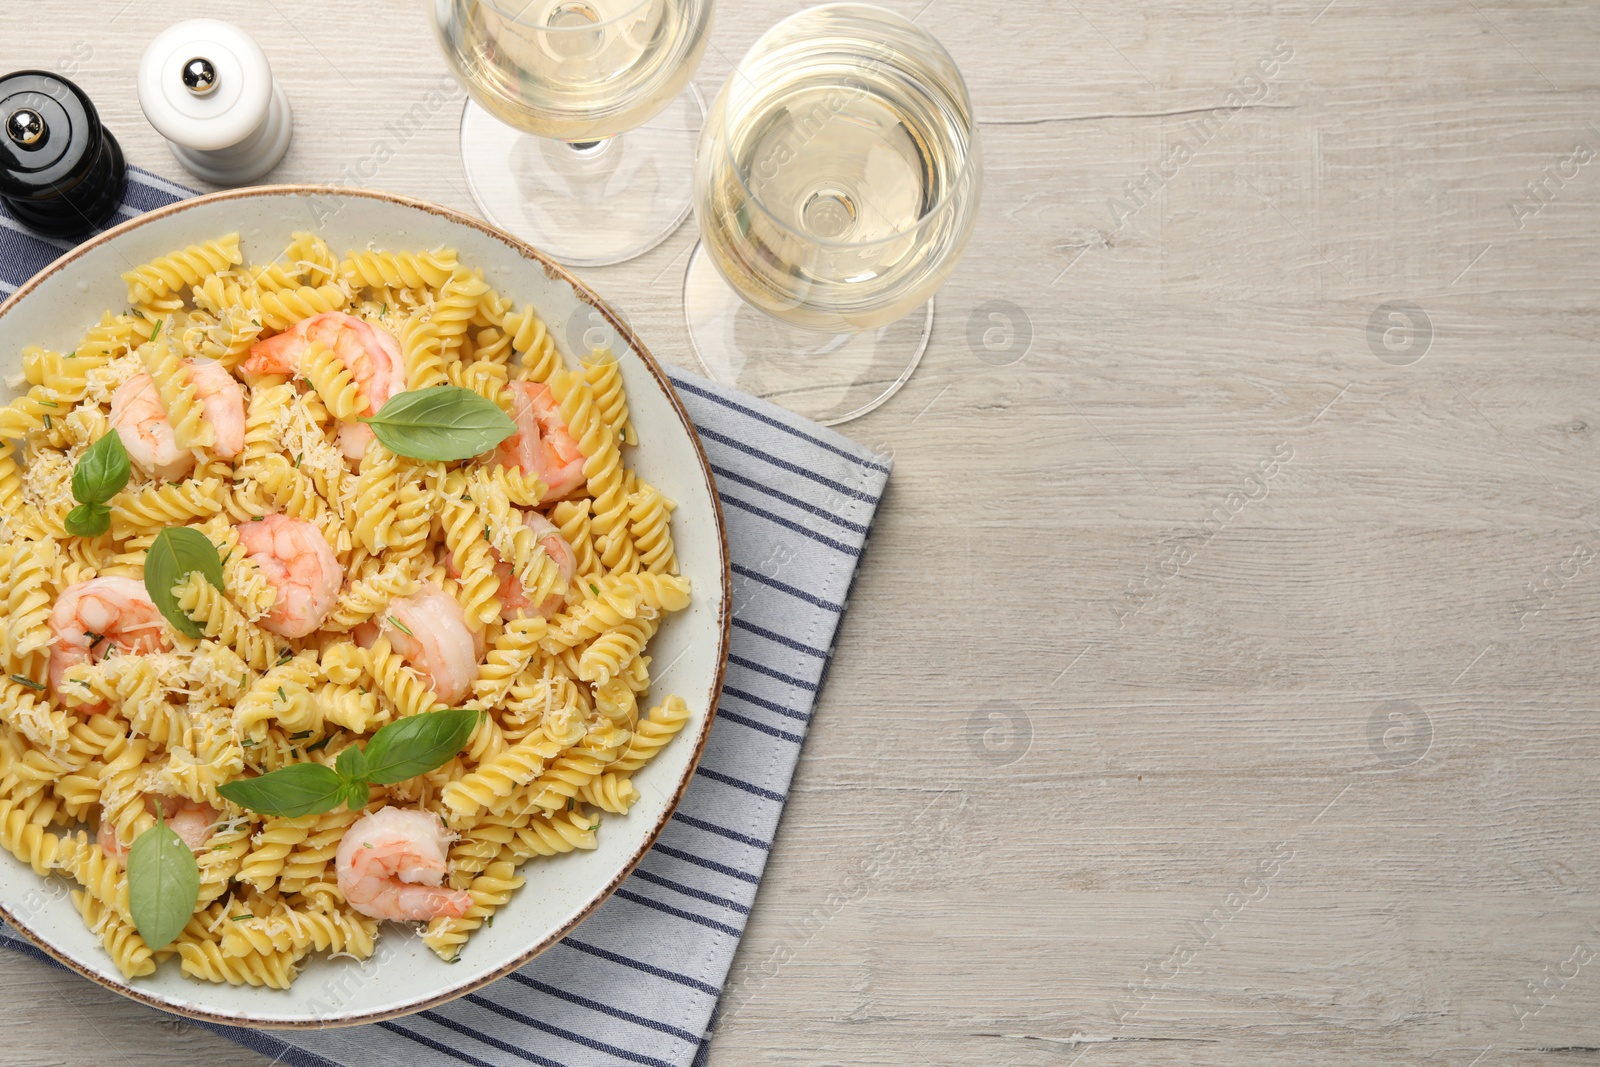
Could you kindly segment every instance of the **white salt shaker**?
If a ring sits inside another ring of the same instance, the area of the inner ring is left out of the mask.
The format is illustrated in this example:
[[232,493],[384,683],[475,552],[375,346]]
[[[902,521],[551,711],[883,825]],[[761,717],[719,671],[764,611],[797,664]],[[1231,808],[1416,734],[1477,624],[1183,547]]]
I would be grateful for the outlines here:
[[252,38],[233,24],[213,19],[197,19],[174,24],[158,36],[146,50],[138,73],[138,98],[148,120],[168,142],[172,154],[191,172],[218,185],[241,185],[256,181],[273,168],[287,151],[292,127],[290,108],[281,86],[275,83],[267,58]]

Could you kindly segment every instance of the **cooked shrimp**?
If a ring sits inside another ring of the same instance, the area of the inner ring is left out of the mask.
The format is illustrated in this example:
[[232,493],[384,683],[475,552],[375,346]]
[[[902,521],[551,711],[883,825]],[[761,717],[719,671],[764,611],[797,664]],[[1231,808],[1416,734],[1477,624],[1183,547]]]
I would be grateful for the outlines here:
[[[498,594],[502,606],[502,617],[506,619],[524,618],[536,614],[545,618],[551,617],[561,608],[564,598],[553,593],[541,605],[532,605],[524,594],[522,585],[513,573],[510,563],[503,562],[494,569],[502,578]],[[560,534],[559,528],[537,511],[529,511],[525,517],[525,523],[539,541],[540,548],[556,563],[561,579],[569,583],[577,570],[573,550]]]
[[255,521],[241,523],[236,527],[245,557],[257,566],[277,592],[270,612],[259,623],[264,629],[288,638],[302,637],[318,629],[336,604],[345,573],[319,529],[312,523],[279,514],[271,514]]
[[427,680],[440,701],[453,706],[468,694],[477,675],[483,634],[469,629],[462,608],[455,598],[435,586],[425,585],[416,594],[392,601],[379,623],[379,633],[388,638],[392,648]]
[[[161,815],[167,823],[192,851],[198,851],[204,846],[221,817],[221,813],[208,804],[186,798],[147,793],[145,797],[145,809],[152,815]],[[107,854],[120,858],[126,854],[132,842],[124,843],[117,838],[114,822],[104,817],[103,809],[96,841]]]
[[494,461],[509,467],[517,467],[536,474],[548,487],[544,500],[549,503],[563,499],[585,483],[583,454],[562,417],[547,385],[524,381],[514,381],[509,384],[514,394],[513,417],[518,430],[500,444],[494,454]]
[[[406,389],[406,373],[402,352],[396,339],[386,328],[342,312],[327,312],[296,322],[286,331],[252,345],[249,357],[240,366],[248,374],[292,374],[298,369],[300,360],[313,342],[320,342],[333,352],[351,373],[367,405],[365,414],[374,415],[391,396]],[[338,437],[342,451],[347,458],[359,459],[373,434],[365,424],[351,422],[341,426]]]
[[221,363],[209,359],[197,358],[184,362],[189,369],[190,379],[203,406],[203,418],[213,429],[216,439],[210,451],[225,459],[232,459],[243,450],[245,431],[245,399],[242,385]]
[[50,685],[60,695],[69,669],[81,663],[100,660],[114,647],[124,652],[143,654],[171,648],[166,621],[153,603],[141,581],[127,577],[109,576],[91,579],[68,586],[57,599],[48,621],[53,636],[49,667]]
[[385,806],[353,823],[342,836],[335,858],[338,887],[354,910],[372,918],[402,921],[424,921],[439,917],[462,917],[473,902],[470,892],[441,887],[450,837],[438,815],[431,812]]
[[[110,420],[134,463],[162,480],[177,481],[194,468],[194,454],[178,447],[153,378],[142,372],[130,378],[113,393]],[[202,417],[213,429],[215,441],[210,451],[229,460],[242,451],[245,428],[244,394],[241,385],[221,364],[207,358],[183,361],[202,407]]]

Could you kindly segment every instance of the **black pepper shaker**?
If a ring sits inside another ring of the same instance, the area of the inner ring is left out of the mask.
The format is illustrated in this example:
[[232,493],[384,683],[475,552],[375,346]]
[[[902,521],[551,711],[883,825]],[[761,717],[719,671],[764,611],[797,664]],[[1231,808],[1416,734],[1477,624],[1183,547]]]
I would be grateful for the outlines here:
[[21,224],[44,235],[65,238],[81,237],[111,220],[121,200],[126,179],[126,162],[119,144],[101,123],[92,102],[74,82],[44,71],[23,70],[0,79],[0,199]]

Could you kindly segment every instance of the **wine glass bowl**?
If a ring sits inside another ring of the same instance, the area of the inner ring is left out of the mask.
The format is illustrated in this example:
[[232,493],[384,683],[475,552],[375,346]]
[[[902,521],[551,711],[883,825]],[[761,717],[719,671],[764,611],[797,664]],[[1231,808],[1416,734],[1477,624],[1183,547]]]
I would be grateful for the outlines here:
[[435,28],[452,70],[470,95],[462,119],[462,154],[471,193],[487,218],[565,262],[583,265],[613,264],[640,254],[664,240],[689,213],[690,168],[704,110],[690,79],[706,48],[715,0],[434,0]]
[[713,6],[705,0],[531,0],[439,0],[436,23],[452,68],[474,101],[501,122],[537,136],[577,143],[588,143],[619,135],[650,120],[683,90],[703,55]]
[[[958,260],[972,232],[981,190],[981,168],[971,101],[958,67],[936,39],[907,19],[869,4],[839,3],[808,9],[778,24],[753,46],[709,110],[696,157],[693,200],[703,240],[686,289],[691,333],[703,363],[715,376],[764,392],[829,422],[877,405],[908,376],[927,338],[911,324],[882,333],[930,300]],[[852,340],[820,339],[794,353],[794,333],[777,334],[810,383],[800,391],[773,384],[787,376],[762,353],[742,344],[729,353],[728,303],[704,276],[707,263],[738,298],[776,320],[802,330],[856,335]],[[831,374],[854,379],[846,390],[815,388]]]

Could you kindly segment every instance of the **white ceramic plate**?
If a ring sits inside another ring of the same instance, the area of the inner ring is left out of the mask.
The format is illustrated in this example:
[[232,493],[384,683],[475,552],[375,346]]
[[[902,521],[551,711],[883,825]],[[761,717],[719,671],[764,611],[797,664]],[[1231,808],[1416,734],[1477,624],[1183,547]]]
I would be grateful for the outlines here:
[[474,933],[457,964],[443,964],[404,925],[383,924],[378,954],[370,961],[309,959],[289,991],[210,984],[185,978],[171,960],[154,975],[129,983],[121,975],[74,909],[62,878],[43,880],[9,854],[0,850],[0,913],[50,955],[103,986],[163,1009],[216,1022],[259,1027],[314,1027],[369,1022],[426,1008],[462,995],[522,965],[566,935],[608,897],[650,848],[688,784],[705,743],[726,660],[730,587],[722,517],[711,474],[692,424],[661,368],[615,313],[564,269],[483,222],[441,207],[386,194],[331,187],[278,185],[207,195],[149,212],[101,235],[54,262],[0,306],[0,374],[15,374],[27,343],[68,350],[105,309],[120,310],[128,303],[120,273],[165,252],[232,231],[241,232],[247,262],[263,263],[278,255],[296,230],[316,231],[334,250],[455,248],[504,297],[535,305],[570,364],[586,330],[613,330],[640,447],[627,457],[641,475],[679,503],[671,522],[681,570],[692,581],[694,604],[668,620],[649,646],[657,678],[651,700],[673,691],[685,697],[694,713],[691,723],[635,780],[643,796],[627,816],[604,816],[598,849],[524,864],[525,885],[489,926]]

